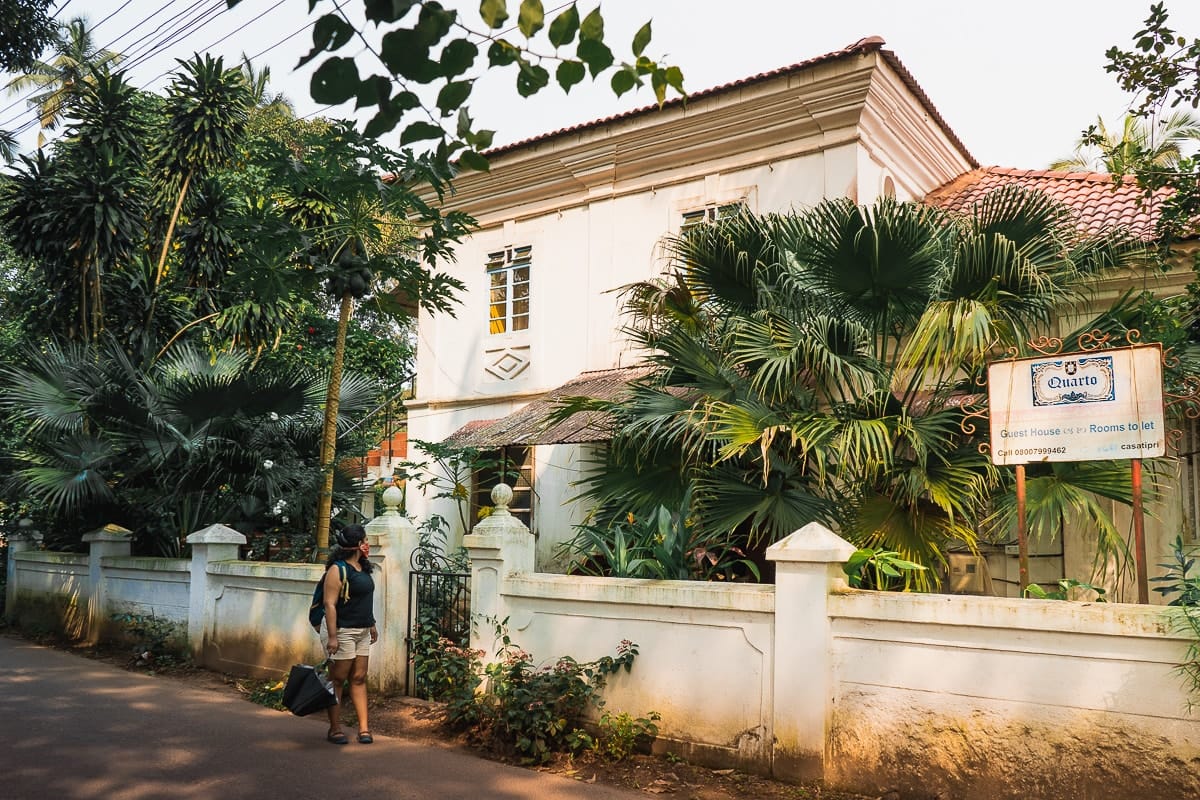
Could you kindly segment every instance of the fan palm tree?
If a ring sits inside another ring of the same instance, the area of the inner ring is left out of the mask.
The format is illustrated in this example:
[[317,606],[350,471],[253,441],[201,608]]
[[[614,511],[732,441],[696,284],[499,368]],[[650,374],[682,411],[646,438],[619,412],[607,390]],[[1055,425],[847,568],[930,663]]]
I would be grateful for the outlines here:
[[1161,121],[1153,121],[1141,116],[1129,114],[1124,117],[1120,131],[1109,131],[1102,118],[1098,119],[1092,134],[1085,136],[1072,156],[1051,162],[1050,169],[1061,170],[1102,172],[1114,175],[1131,175],[1148,168],[1170,171],[1176,169],[1189,147],[1200,141],[1200,118],[1190,111],[1175,111]]
[[[138,532],[142,551],[176,552],[185,535],[206,524],[260,521],[279,500],[291,501],[294,529],[305,530],[301,515],[318,483],[319,471],[313,468],[321,424],[326,375],[290,371],[285,373],[254,368],[245,352],[211,353],[182,344],[147,368],[134,364],[110,337],[94,345],[49,345],[39,352],[28,354],[26,366],[9,365],[0,370],[0,407],[28,433],[10,458],[15,467],[10,479],[66,528],[78,534],[114,521]],[[374,403],[374,386],[364,379],[350,375],[342,381],[341,409],[344,427],[368,411]]]
[[[973,546],[979,533],[996,523],[990,499],[1005,492],[1006,480],[980,451],[978,437],[963,433],[963,405],[990,358],[1048,329],[1056,311],[1082,301],[1093,276],[1127,263],[1142,249],[1126,235],[1081,236],[1064,208],[1040,195],[1008,188],[991,195],[961,219],[924,206],[885,200],[864,208],[845,200],[827,201],[804,213],[758,218],[747,215],[692,231],[670,243],[680,266],[669,278],[627,287],[628,332],[658,368],[622,401],[603,403],[576,398],[561,413],[589,407],[610,412],[618,425],[602,469],[591,472],[584,489],[603,514],[644,516],[658,505],[673,506],[692,488],[694,515],[708,530],[726,532],[732,544],[758,550],[812,520],[828,523],[860,546],[891,550],[914,562],[932,567],[951,544]],[[929,587],[931,571],[916,573],[914,586]]]
[[[50,61],[37,61],[30,70],[11,79],[6,86],[10,96],[32,90],[36,91],[26,102],[38,110],[40,127],[44,130],[54,130],[62,121],[70,101],[79,91],[82,85],[93,80],[93,70],[118,65],[125,57],[121,54],[98,46],[84,17],[74,17],[67,25],[62,27],[53,46],[54,56]],[[39,148],[45,143],[44,133],[39,133]]]

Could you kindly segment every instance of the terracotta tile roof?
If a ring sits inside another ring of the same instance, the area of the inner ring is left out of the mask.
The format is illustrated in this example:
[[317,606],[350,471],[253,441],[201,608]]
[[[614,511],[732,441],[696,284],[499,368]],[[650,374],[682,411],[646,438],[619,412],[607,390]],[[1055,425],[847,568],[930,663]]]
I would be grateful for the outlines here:
[[1082,228],[1092,234],[1119,226],[1125,228],[1139,237],[1152,238],[1160,204],[1170,193],[1169,189],[1157,190],[1149,202],[1132,178],[1123,178],[1115,187],[1112,175],[1098,173],[1010,169],[993,166],[970,171],[927,195],[926,203],[957,212],[966,210],[988,193],[1003,186],[1014,184],[1025,188],[1039,190],[1069,206],[1077,215]]
[[[892,51],[882,49],[885,42],[880,36],[869,36],[841,49],[787,66],[734,81],[687,95],[686,101],[690,102],[749,86],[814,67],[821,64],[878,51],[887,64],[894,70],[936,123],[973,166],[977,167],[978,163],[939,113],[928,96]],[[613,122],[659,113],[684,105],[685,98],[676,98],[665,102],[661,109],[655,104],[584,123],[563,128],[489,150],[484,154],[492,157],[561,136],[600,127]]]
[[561,398],[580,396],[602,399],[615,399],[623,394],[629,382],[650,374],[654,368],[650,366],[632,367],[585,372],[499,420],[484,420],[468,423],[448,437],[445,442],[454,446],[492,449],[507,445],[541,445],[605,441],[611,438],[611,429],[604,414],[600,412],[579,412],[556,424],[550,426],[548,418]]

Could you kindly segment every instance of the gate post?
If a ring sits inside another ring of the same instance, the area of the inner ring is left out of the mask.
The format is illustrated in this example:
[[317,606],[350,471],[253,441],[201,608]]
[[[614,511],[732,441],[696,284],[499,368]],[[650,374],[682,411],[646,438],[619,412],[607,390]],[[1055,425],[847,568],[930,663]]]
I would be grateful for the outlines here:
[[471,562],[471,601],[472,605],[471,648],[485,650],[485,659],[492,655],[488,650],[494,638],[489,630],[480,634],[477,618],[481,618],[485,625],[489,619],[499,622],[509,616],[502,594],[502,581],[509,575],[519,573],[533,573],[534,566],[535,541],[527,526],[509,512],[508,507],[513,495],[511,488],[502,483],[493,488],[491,495],[494,506],[492,512],[475,526],[471,534],[463,537],[463,545],[468,551]]
[[775,742],[772,757],[772,776],[793,781],[823,780],[828,767],[828,744],[835,692],[831,647],[831,626],[829,614],[829,596],[832,589],[846,584],[840,567],[855,551],[855,547],[820,524],[812,522],[766,549],[766,557],[776,563],[774,680],[773,723]]
[[410,612],[409,575],[411,568],[411,557],[418,544],[418,534],[413,524],[398,511],[404,497],[402,491],[393,485],[383,492],[384,511],[364,526],[372,549],[372,560],[381,567],[382,580],[376,582],[383,589],[375,594],[375,613],[380,635],[372,656],[372,677],[382,690],[403,690],[407,685],[407,652],[405,640]]

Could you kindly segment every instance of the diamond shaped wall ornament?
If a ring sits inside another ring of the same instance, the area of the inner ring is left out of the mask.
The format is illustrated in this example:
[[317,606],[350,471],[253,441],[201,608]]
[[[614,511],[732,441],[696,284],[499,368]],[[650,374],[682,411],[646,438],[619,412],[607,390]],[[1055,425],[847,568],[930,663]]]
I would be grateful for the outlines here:
[[529,355],[529,346],[524,346],[485,351],[484,371],[494,380],[505,381],[512,380],[522,374],[530,364]]

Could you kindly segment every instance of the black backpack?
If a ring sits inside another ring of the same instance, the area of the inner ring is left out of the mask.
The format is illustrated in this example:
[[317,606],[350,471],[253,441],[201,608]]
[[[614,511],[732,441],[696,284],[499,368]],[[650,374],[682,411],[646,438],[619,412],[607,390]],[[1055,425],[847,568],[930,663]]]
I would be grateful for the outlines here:
[[[315,630],[319,630],[321,622],[324,618],[325,611],[324,606],[324,582],[327,572],[321,576],[313,592],[313,599],[308,614],[310,624]],[[344,604],[349,598],[349,588],[345,562],[338,560],[333,563],[338,568],[341,585],[338,601],[338,605]]]

